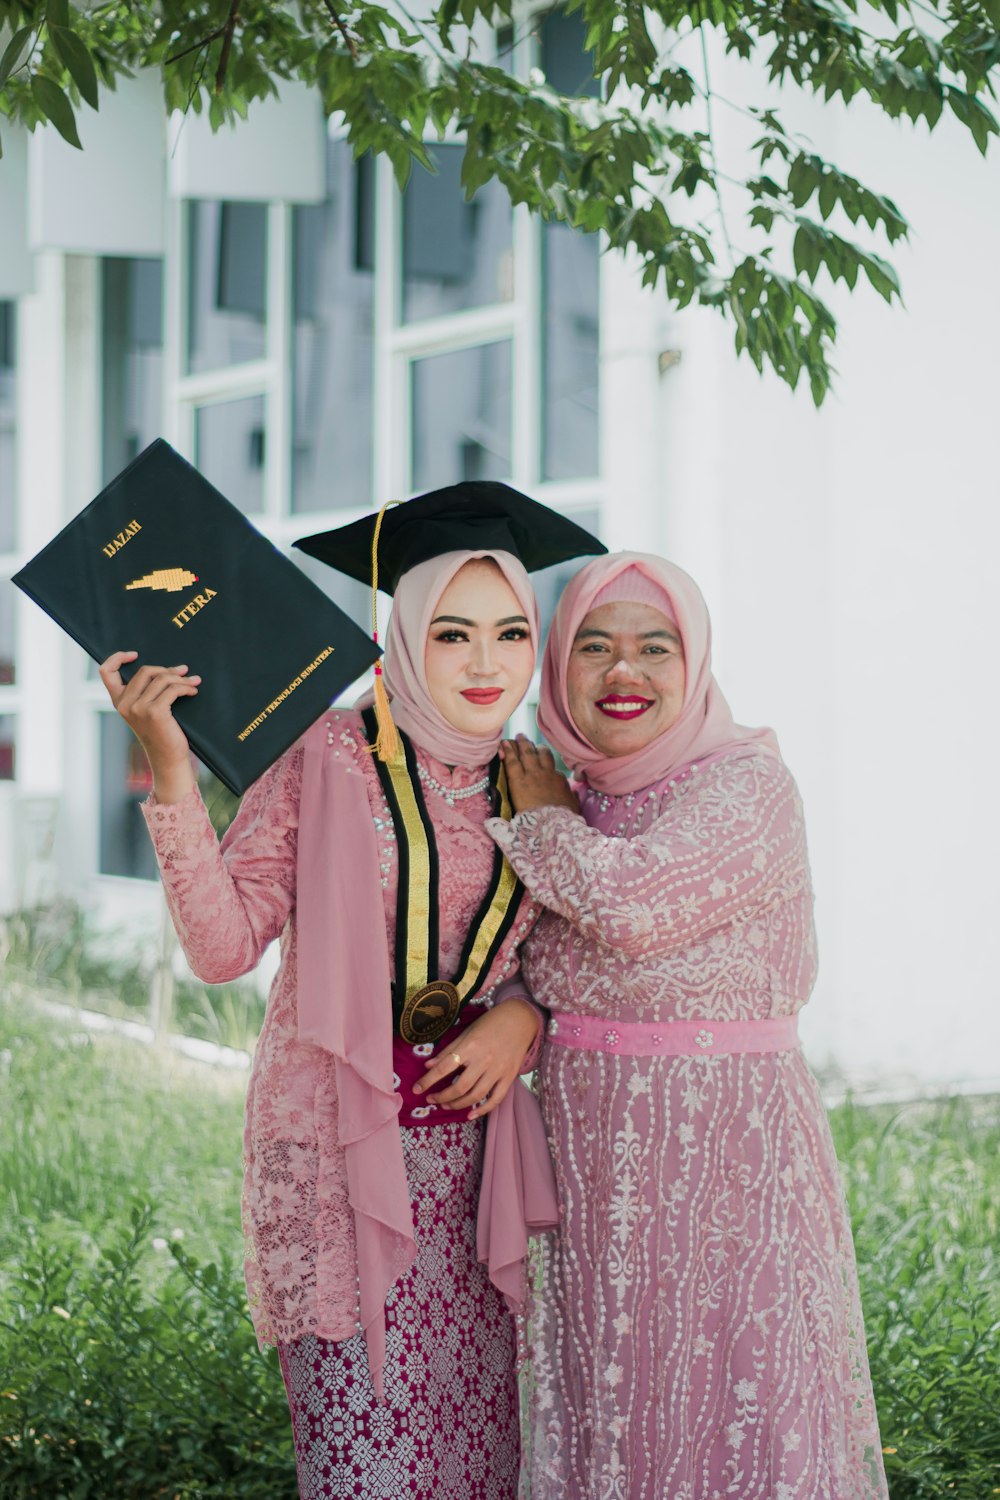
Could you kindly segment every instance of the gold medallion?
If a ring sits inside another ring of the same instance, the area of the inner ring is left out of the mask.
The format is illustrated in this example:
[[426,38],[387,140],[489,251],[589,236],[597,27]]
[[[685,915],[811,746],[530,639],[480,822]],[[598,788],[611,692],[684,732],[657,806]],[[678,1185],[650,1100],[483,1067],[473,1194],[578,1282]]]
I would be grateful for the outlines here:
[[411,994],[405,1001],[399,1023],[399,1034],[405,1042],[415,1045],[435,1042],[452,1026],[459,1016],[462,1004],[458,990],[452,982],[439,980],[428,984]]

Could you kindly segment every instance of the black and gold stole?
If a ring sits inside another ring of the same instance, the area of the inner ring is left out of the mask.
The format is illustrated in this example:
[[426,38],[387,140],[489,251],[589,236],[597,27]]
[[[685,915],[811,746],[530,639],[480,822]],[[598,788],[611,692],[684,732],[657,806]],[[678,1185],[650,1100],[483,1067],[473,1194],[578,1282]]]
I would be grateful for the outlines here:
[[[439,952],[439,878],[438,855],[432,821],[427,810],[412,741],[399,730],[400,754],[388,763],[376,757],[374,762],[391,812],[398,846],[399,874],[395,931],[394,1029],[408,1044],[434,1043],[454,1024],[463,1008],[481,989],[499,949],[515,923],[525,890],[499,848],[495,848],[490,883],[468,932],[453,980],[434,978]],[[502,763],[498,755],[491,763],[488,772],[495,816],[511,817],[511,808]],[[373,709],[366,709],[362,716],[369,742],[373,744],[377,731]]]

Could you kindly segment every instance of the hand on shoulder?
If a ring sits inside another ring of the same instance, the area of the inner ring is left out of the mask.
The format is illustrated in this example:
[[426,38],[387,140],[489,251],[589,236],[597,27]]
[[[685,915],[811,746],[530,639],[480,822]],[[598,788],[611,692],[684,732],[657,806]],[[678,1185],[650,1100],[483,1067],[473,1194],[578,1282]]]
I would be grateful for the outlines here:
[[579,803],[566,778],[556,768],[553,754],[545,747],[535,746],[527,737],[519,735],[516,740],[502,741],[501,752],[515,814],[549,806],[565,808],[577,814],[581,813]]

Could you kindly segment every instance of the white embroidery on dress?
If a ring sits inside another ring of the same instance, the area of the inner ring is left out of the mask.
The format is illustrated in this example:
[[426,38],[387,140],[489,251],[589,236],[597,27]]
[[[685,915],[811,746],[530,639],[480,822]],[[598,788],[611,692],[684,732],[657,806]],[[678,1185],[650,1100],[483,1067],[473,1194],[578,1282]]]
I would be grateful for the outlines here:
[[561,1236],[540,1240],[529,1321],[536,1396],[529,1424],[531,1500],[724,1500],[887,1500],[851,1240],[830,1133],[816,1085],[799,1053],[627,1058],[614,1048],[615,1021],[695,1021],[701,1049],[711,1049],[714,1023],[793,1014],[811,993],[816,959],[802,813],[794,783],[782,764],[759,750],[719,760],[644,797],[585,796],[585,821],[560,809],[542,809],[489,827],[528,886],[548,907],[521,955],[531,992],[544,1006],[601,1018],[608,1052],[547,1047],[538,1075],[563,1214]]

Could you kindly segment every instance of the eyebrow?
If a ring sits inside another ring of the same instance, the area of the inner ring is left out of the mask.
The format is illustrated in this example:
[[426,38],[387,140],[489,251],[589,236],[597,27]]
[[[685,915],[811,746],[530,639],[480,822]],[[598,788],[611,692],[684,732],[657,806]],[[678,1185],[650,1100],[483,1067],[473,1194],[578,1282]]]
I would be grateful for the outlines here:
[[[679,637],[671,631],[664,629],[656,629],[642,634],[638,639],[645,640],[660,638],[665,638],[679,645],[681,644]],[[610,632],[594,628],[581,629],[577,633],[576,640],[592,637],[599,637],[606,640],[614,639]]]
[[[431,626],[441,623],[450,623],[475,628],[478,622],[461,617],[440,616],[431,621]],[[527,624],[527,618],[522,615],[502,618],[495,622],[494,629],[520,623]]]

